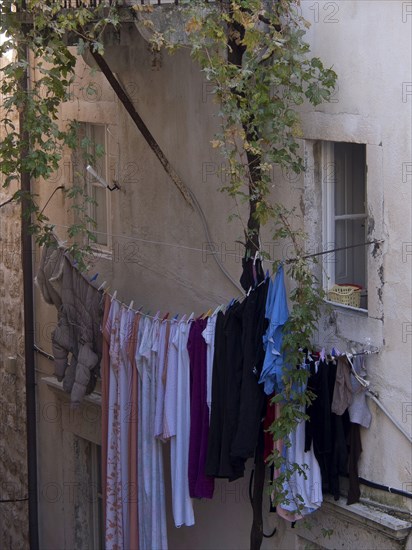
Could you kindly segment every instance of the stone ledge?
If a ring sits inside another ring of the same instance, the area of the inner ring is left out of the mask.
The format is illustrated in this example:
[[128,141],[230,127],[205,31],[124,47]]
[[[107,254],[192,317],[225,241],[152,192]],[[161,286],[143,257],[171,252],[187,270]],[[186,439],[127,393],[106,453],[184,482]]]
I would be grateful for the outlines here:
[[[60,397],[66,401],[70,401],[70,396],[63,388],[63,384],[53,377],[42,377],[40,381],[44,382],[53,392],[54,390],[56,394],[61,393]],[[90,394],[84,397],[83,402],[89,403],[97,406],[101,408],[101,395],[95,391]]]
[[399,541],[406,538],[412,528],[412,523],[398,518],[371,506],[362,503],[358,503],[350,505],[346,505],[346,499],[341,497],[338,501],[334,501],[332,496],[325,495],[322,507],[323,511],[329,511],[336,515],[353,523],[354,522],[369,526],[385,535],[386,536]]

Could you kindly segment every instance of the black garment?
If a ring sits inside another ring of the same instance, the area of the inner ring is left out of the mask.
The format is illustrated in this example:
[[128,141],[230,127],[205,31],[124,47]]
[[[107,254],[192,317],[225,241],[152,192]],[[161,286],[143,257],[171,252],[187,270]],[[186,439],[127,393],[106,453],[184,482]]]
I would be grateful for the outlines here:
[[216,325],[214,358],[212,384],[212,400],[211,421],[208,439],[208,447],[206,463],[206,475],[227,478],[232,481],[244,475],[242,464],[232,464],[230,457],[230,450],[237,427],[238,420],[243,359],[241,342],[242,336],[242,316],[245,302],[235,304],[224,314],[218,314]]
[[232,463],[237,464],[244,470],[245,460],[254,456],[258,439],[259,429],[264,414],[265,396],[262,384],[258,383],[264,360],[263,336],[267,328],[267,321],[265,317],[265,308],[269,282],[267,280],[248,295],[244,303],[242,326],[242,341],[243,361],[241,386],[239,400],[239,410],[237,428],[230,452]]
[[305,424],[305,452],[310,450],[313,440],[313,450],[320,467],[322,479],[322,489],[325,493],[330,491],[330,481],[331,475],[330,470],[333,446],[332,429],[334,422],[331,411],[331,401],[336,373],[336,364],[320,360],[318,366],[317,373],[314,360],[310,364],[310,373],[307,386],[316,396],[314,400],[307,406],[306,411],[309,417]]
[[347,410],[341,415],[332,414],[332,428],[333,448],[330,466],[329,491],[333,495],[335,500],[338,500],[340,496],[340,483],[339,476],[346,476],[348,472],[348,456],[347,439],[350,427],[350,420],[348,411]]
[[258,258],[255,262],[253,258],[247,260],[243,257],[242,262],[243,271],[240,278],[240,282],[243,288],[247,292],[251,288],[253,288],[262,281],[264,280],[264,273],[261,262]]
[[336,501],[340,496],[340,476],[347,476],[349,467],[350,485],[348,499],[348,503],[358,502],[359,496],[359,488],[357,472],[357,464],[361,449],[359,431],[352,427],[347,409],[341,416],[331,412],[331,408],[336,377],[337,365],[335,361],[328,361],[320,361],[316,372],[314,363],[310,365],[310,375],[308,379],[308,387],[316,396],[315,400],[307,407],[306,411],[309,417],[305,425],[305,451],[309,451],[312,441],[315,456],[319,463],[322,479],[322,491],[333,495]]
[[[245,463],[246,459],[254,456],[263,414],[264,400],[263,388],[258,382],[264,359],[263,336],[266,329],[265,308],[269,281],[264,282],[264,276],[260,261],[247,260],[243,262],[244,268],[241,281],[244,288],[255,287],[244,300],[231,306],[224,316],[219,314],[216,324],[214,362],[213,367],[211,421],[209,433],[206,466],[206,475],[227,478],[232,481],[244,475]],[[255,288],[256,281],[263,284]]]
[[232,445],[238,425],[242,379],[243,354],[241,345],[242,335],[243,312],[247,301],[243,301],[232,306],[227,315],[225,321],[224,330],[226,341],[226,351],[225,364],[227,380],[226,387],[225,414],[224,412],[222,435],[222,442],[219,473],[219,477],[226,477],[231,481],[235,480],[243,476],[244,468],[242,464],[231,460],[231,451]]
[[227,377],[224,365],[224,359],[226,355],[226,341],[223,329],[225,321],[225,313],[219,312],[216,319],[215,342],[213,365],[212,386],[212,396],[211,413],[206,463],[205,468],[206,475],[215,477],[219,475],[219,471],[221,448],[222,431],[225,406]]
[[313,440],[313,450],[320,467],[322,479],[323,491],[329,492],[330,472],[330,464],[333,447],[332,430],[331,395],[333,395],[333,390],[336,371],[336,365],[322,360],[318,364],[317,373],[314,360],[310,364],[310,374],[307,387],[316,395],[315,399],[307,406],[306,411],[309,417],[305,424],[305,452],[310,450]]
[[360,431],[360,424],[351,423],[350,426],[348,441],[349,451],[348,470],[349,476],[349,487],[347,501],[348,505],[359,502],[360,496],[360,487],[358,473],[358,463],[362,450]]

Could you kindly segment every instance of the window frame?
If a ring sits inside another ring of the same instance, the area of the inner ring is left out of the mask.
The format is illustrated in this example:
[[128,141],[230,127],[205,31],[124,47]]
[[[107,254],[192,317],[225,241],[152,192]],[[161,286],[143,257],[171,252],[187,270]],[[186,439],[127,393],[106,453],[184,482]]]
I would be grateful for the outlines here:
[[[89,140],[88,153],[90,153],[90,147],[95,145],[92,138],[93,134],[92,128],[98,126],[104,128],[104,155],[100,157],[99,162],[103,167],[103,173],[99,173],[96,166],[92,166],[100,176],[110,185],[108,178],[110,171],[109,144],[108,135],[108,128],[107,124],[90,122],[84,122],[85,132],[85,137]],[[111,257],[112,250],[111,199],[111,195],[110,191],[107,187],[105,190],[106,204],[106,244],[102,244],[97,242],[89,242],[91,249],[105,256]],[[94,180],[93,176],[86,172],[86,177],[87,191],[90,197],[93,197],[93,187],[104,189],[100,183]],[[89,203],[88,210],[88,215],[97,222],[94,216],[94,212],[96,205]],[[99,228],[90,224],[88,228],[91,233],[99,232]]]
[[[353,214],[335,215],[335,198],[336,176],[334,147],[336,143],[346,143],[350,144],[352,142],[328,141],[321,141],[321,163],[320,170],[322,197],[322,243],[324,251],[331,250],[336,247],[336,240],[335,227],[336,221],[343,220],[349,220],[364,219],[367,226],[368,216],[367,210],[368,198],[367,187],[368,183],[367,178],[367,159],[366,155],[367,151],[365,143],[360,145],[365,145],[365,177],[364,181],[365,197],[364,212],[360,214]],[[337,261],[335,253],[325,254],[322,258],[322,287],[326,293],[336,283],[336,263]],[[368,312],[368,308],[350,306],[332,301],[326,298],[326,302],[336,307],[341,307],[361,312]],[[368,275],[368,262],[366,256],[365,267],[365,287],[363,290],[368,297],[368,288],[369,284]]]

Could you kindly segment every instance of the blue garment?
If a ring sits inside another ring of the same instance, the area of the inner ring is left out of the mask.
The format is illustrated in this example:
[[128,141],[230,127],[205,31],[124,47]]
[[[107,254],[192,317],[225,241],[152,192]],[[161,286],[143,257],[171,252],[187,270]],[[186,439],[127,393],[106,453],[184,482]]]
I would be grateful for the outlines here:
[[284,389],[284,384],[282,380],[282,370],[285,363],[285,354],[281,351],[283,338],[283,327],[289,316],[284,279],[283,265],[279,265],[274,282],[270,280],[265,312],[265,316],[269,322],[268,328],[263,338],[263,344],[265,351],[265,357],[259,382],[264,384],[264,390],[267,395],[271,394],[275,391],[278,393]]

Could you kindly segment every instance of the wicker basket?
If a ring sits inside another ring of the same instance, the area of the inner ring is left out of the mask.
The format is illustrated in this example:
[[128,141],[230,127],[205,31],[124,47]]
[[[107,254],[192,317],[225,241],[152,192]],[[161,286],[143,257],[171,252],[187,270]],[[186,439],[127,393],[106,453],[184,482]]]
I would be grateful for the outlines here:
[[358,308],[360,307],[361,293],[362,286],[356,285],[348,285],[336,284],[327,292],[328,300],[333,302],[342,304],[347,305]]

